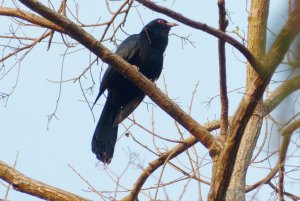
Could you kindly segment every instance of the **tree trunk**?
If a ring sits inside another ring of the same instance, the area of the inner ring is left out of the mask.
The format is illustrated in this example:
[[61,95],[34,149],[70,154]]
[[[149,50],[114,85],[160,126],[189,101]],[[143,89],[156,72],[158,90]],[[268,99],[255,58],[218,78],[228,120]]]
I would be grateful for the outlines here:
[[[258,104],[255,111],[249,121],[246,128],[240,145],[235,164],[233,174],[231,178],[230,184],[226,196],[226,200],[231,201],[238,201],[245,200],[245,183],[247,169],[250,163],[253,152],[257,142],[258,137],[260,133],[263,120],[263,117],[261,104]],[[252,0],[250,12],[248,20],[248,48],[256,58],[261,59],[265,56],[267,22],[268,16],[269,4],[269,0]],[[246,93],[252,86],[252,81],[258,76],[249,63],[247,65],[247,70]]]

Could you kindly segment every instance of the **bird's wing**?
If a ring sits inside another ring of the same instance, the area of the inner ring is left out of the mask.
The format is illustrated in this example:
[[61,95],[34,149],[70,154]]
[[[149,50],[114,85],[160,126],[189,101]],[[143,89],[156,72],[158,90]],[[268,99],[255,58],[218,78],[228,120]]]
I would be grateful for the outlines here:
[[159,66],[155,69],[157,69],[155,73],[155,77],[154,75],[155,78],[151,81],[155,81],[159,78],[163,68],[163,60],[161,60],[159,64],[156,65]]
[[136,34],[132,35],[127,38],[120,44],[115,53],[130,63],[130,59],[134,57],[134,56],[138,51],[140,48],[140,43],[141,37],[139,34]]
[[[138,34],[134,34],[125,39],[119,46],[115,52],[115,54],[116,54],[121,57],[125,60],[130,63],[130,60],[136,55],[140,48],[140,35]],[[95,102],[94,100],[93,108],[94,106],[100,97],[107,88],[109,84],[117,74],[115,73],[117,73],[112,66],[108,66],[108,67],[103,76],[98,95],[97,96]]]
[[144,99],[145,95],[146,94],[140,94],[140,95],[133,99],[122,108],[117,114],[115,119],[113,123],[113,126],[115,126],[122,122],[123,120],[135,110],[142,101]]

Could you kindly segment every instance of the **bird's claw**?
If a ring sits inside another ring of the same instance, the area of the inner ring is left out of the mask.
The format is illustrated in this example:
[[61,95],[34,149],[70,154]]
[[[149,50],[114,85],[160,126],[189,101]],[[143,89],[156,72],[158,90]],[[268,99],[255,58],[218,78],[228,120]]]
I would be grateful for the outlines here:
[[133,65],[134,71],[135,69],[138,73],[139,71],[139,67],[135,65]]

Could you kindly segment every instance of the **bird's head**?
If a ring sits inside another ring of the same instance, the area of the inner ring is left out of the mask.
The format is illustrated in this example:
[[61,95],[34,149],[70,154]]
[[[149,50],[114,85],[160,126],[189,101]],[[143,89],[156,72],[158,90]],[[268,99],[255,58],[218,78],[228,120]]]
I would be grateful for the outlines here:
[[167,22],[166,20],[162,19],[156,19],[154,20],[153,20],[146,25],[141,32],[141,34],[143,34],[147,36],[151,41],[155,41],[165,43],[167,44],[169,32],[172,27],[177,26],[179,26],[175,23]]
[[167,22],[166,20],[162,19],[156,19],[150,22],[143,28],[142,32],[146,32],[144,31],[151,33],[166,34],[167,36],[169,32],[172,27],[177,26],[177,24],[175,23]]

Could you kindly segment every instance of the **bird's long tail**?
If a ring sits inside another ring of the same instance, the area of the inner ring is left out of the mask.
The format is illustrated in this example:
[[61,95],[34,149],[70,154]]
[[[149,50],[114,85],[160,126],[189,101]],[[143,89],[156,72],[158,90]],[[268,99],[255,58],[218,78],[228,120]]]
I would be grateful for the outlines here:
[[105,104],[101,115],[94,133],[92,141],[92,149],[93,153],[95,153],[97,158],[105,164],[109,164],[110,163],[113,156],[115,144],[116,144],[117,135],[118,127],[117,125],[113,126],[113,123],[115,119],[117,112],[118,114],[119,106],[118,101],[112,97],[110,93],[109,93]]

